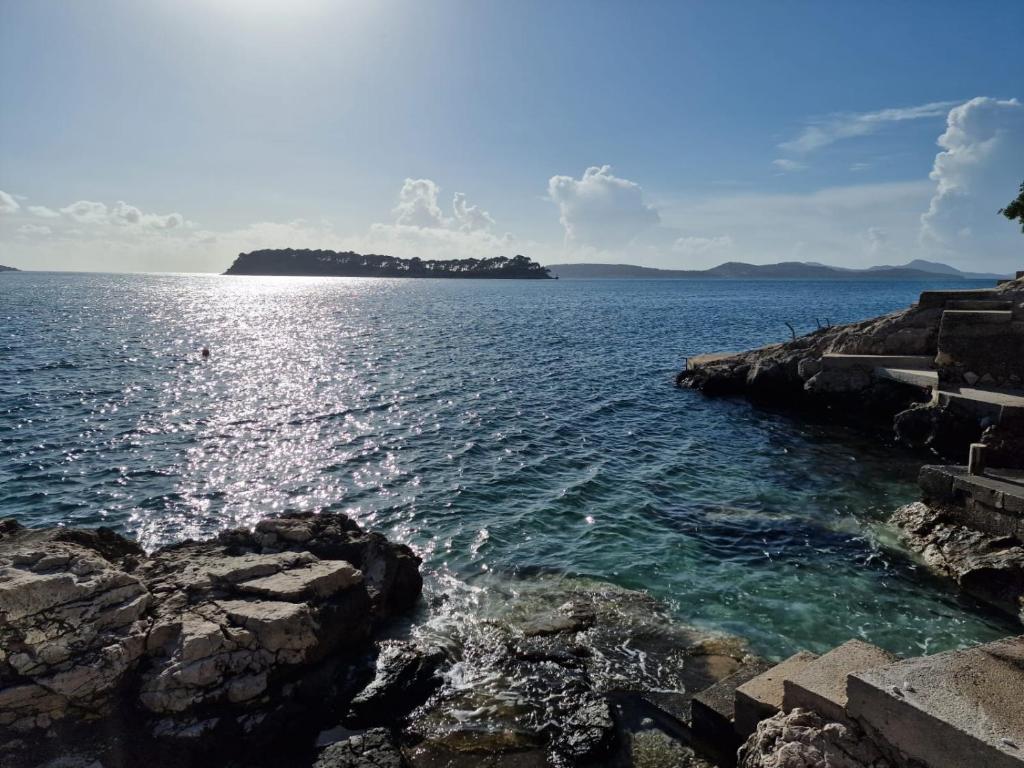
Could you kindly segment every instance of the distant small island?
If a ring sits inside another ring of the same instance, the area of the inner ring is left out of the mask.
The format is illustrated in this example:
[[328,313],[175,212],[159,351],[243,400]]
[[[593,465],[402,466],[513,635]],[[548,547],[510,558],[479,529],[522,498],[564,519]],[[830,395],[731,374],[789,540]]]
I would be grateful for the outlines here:
[[19,269],[2,265],[0,265],[0,272],[13,272],[20,271]]
[[701,279],[705,278],[726,279],[814,279],[837,280],[872,280],[977,279],[994,280],[1009,276],[986,273],[968,273],[944,264],[922,260],[914,260],[905,265],[895,266],[888,265],[857,269],[837,267],[811,262],[788,262],[760,265],[737,262],[727,262],[706,270],[682,270],[662,269],[625,264],[611,264],[589,263],[551,265],[549,268],[556,277],[582,279]]
[[405,259],[393,256],[304,249],[267,249],[240,254],[224,275],[380,277],[441,278],[553,279],[549,270],[525,256],[517,255],[511,258],[503,256],[484,259],[422,260],[416,257]]

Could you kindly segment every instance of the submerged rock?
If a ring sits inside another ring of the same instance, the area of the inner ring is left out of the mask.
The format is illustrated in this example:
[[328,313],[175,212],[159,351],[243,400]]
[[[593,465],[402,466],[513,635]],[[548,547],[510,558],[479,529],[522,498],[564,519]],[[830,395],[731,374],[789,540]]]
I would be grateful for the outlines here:
[[[411,766],[542,765],[565,766],[585,765],[632,766],[630,734],[640,712],[657,712],[662,719],[680,721],[688,716],[688,701],[695,693],[739,668],[747,657],[742,642],[673,623],[664,606],[648,595],[593,581],[542,577],[494,589],[474,620],[457,623],[429,639],[446,647],[454,661],[445,674],[445,684],[431,700],[412,714],[404,736],[405,751]],[[664,738],[676,744],[675,734]]]
[[388,729],[378,728],[351,737],[328,747],[321,752],[313,768],[402,768],[406,765],[398,748]]

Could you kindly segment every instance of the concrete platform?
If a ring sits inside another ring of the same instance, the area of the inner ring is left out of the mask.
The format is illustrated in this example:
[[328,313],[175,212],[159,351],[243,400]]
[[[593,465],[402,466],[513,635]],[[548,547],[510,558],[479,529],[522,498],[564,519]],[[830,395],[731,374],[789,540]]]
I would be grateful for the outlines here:
[[787,677],[783,687],[783,710],[788,712],[797,707],[814,711],[826,718],[841,722],[846,722],[847,686],[847,677],[851,674],[888,665],[897,660],[896,656],[874,645],[858,640],[850,640],[807,664]]
[[991,310],[1012,310],[1013,306],[1013,302],[1008,300],[952,300],[946,302],[945,306],[947,310],[962,310],[966,311]]
[[973,326],[984,325],[998,325],[1007,324],[1012,321],[1012,311],[1008,310],[960,310],[948,309],[943,312],[942,324],[952,323],[958,325],[969,324]]
[[734,713],[735,729],[740,739],[745,739],[756,729],[757,723],[781,711],[783,704],[783,681],[819,657],[815,653],[801,651],[740,686],[735,691]]
[[875,367],[874,372],[876,377],[894,381],[925,389],[933,389],[939,386],[938,372],[934,371],[891,367]]
[[933,366],[934,356],[884,355],[863,355],[830,353],[822,356],[821,360],[823,369],[838,369],[860,367],[871,369],[881,366],[905,369],[915,369],[926,370]]
[[1024,635],[963,650],[910,659],[887,666],[852,674],[848,682],[848,714],[875,738],[883,740],[904,755],[932,768],[1022,768],[1024,764]]

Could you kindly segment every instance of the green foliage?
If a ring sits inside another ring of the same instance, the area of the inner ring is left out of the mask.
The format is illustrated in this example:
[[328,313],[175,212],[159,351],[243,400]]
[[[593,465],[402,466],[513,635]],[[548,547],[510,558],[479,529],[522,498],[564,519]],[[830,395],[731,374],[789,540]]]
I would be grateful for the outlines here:
[[1004,208],[1000,209],[999,213],[1003,215],[1008,219],[1012,221],[1016,220],[1020,222],[1022,234],[1024,231],[1024,182],[1021,182],[1018,196],[1008,205]]

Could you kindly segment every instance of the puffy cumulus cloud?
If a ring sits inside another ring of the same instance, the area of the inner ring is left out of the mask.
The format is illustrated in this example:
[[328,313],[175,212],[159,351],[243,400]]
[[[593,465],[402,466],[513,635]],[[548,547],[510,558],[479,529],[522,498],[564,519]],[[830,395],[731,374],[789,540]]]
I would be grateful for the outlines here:
[[464,193],[455,193],[453,201],[454,220],[458,229],[464,231],[486,230],[493,225],[494,221],[488,212],[483,210],[477,206],[469,204]]
[[429,179],[416,179],[406,178],[399,194],[399,204],[392,210],[397,225],[425,227],[444,227],[447,222],[438,204],[439,186],[433,181]]
[[61,214],[59,212],[45,206],[33,205],[26,208],[29,213],[40,218],[59,218]]
[[643,189],[633,181],[614,176],[609,165],[589,167],[580,179],[562,175],[552,176],[548,184],[548,196],[559,207],[560,217],[567,241],[607,249],[625,246],[644,231],[660,224],[659,211],[644,201]]
[[60,209],[61,213],[80,223],[102,223],[107,221],[108,213],[108,209],[105,203],[81,200]]
[[1019,251],[1019,233],[996,215],[996,211],[1013,198],[1020,182],[1024,155],[1024,106],[1016,99],[1002,100],[986,97],[977,97],[948,111],[946,130],[937,138],[941,150],[936,156],[930,177],[936,184],[927,210],[920,218],[922,244],[939,250],[956,251],[980,249],[1009,255],[1012,249]]
[[4,191],[0,190],[0,214],[9,214],[17,212],[20,208],[19,204],[12,195]]
[[888,232],[884,228],[871,226],[867,229],[865,236],[868,252],[873,255],[877,255],[883,252],[887,247],[889,240]]
[[888,108],[871,112],[855,113],[838,113],[810,121],[796,138],[779,144],[780,148],[789,152],[805,154],[815,151],[841,140],[868,135],[876,132],[888,124],[928,118],[938,118],[944,116],[957,102],[943,101],[908,107]]

